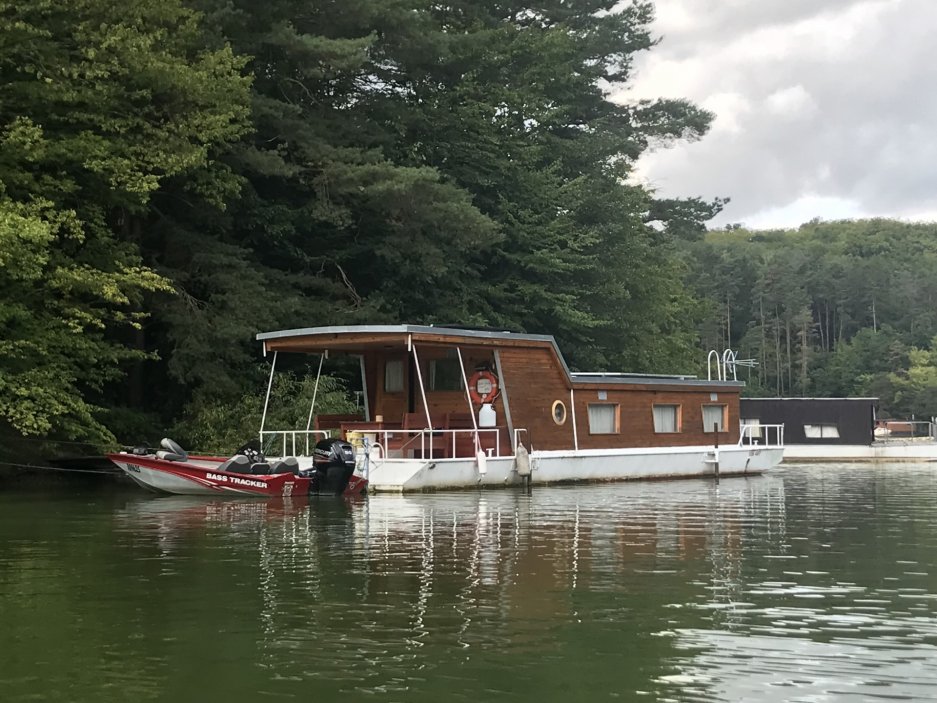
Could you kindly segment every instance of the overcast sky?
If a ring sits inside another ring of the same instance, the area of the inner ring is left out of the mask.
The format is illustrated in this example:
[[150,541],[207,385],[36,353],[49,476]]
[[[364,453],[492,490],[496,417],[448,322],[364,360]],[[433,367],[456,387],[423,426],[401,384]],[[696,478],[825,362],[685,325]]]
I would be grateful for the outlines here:
[[663,196],[729,196],[732,201],[712,225],[740,222],[752,227],[794,227],[814,217],[829,219],[878,216],[937,221],[937,0],[656,0],[657,19],[653,28],[661,42],[637,62],[635,80],[625,98],[686,97],[717,115],[710,131],[701,141],[656,150],[641,159],[638,176]]

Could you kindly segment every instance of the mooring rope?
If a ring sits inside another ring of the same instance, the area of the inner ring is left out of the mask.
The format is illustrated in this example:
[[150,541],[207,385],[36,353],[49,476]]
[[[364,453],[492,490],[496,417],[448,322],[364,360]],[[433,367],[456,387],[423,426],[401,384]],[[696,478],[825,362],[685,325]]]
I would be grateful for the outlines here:
[[34,469],[53,471],[58,471],[70,473],[87,473],[107,475],[116,473],[116,467],[114,472],[108,471],[85,469],[79,469],[56,467],[41,465],[27,464],[3,461],[0,461],[0,465],[13,466],[11,467]]

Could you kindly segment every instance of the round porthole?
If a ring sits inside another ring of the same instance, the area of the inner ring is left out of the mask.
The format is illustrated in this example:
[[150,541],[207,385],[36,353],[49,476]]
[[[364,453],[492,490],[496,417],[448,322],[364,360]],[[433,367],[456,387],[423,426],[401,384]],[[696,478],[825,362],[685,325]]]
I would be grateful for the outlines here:
[[565,424],[567,417],[567,410],[565,405],[561,400],[556,400],[552,406],[552,417],[555,424],[560,425]]

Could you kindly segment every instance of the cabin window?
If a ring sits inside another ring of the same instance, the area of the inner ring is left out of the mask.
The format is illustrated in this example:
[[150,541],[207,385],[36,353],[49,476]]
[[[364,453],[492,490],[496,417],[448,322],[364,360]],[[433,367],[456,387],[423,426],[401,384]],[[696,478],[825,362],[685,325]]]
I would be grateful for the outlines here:
[[680,405],[655,405],[653,407],[654,432],[659,433],[675,433],[681,431]]
[[388,360],[385,365],[384,376],[384,388],[385,392],[392,393],[402,392],[404,387],[403,378],[404,380],[404,362],[401,360]]
[[560,400],[555,400],[552,406],[552,417],[555,424],[561,426],[565,424],[567,417],[567,412],[565,404]]
[[763,431],[761,427],[760,420],[756,418],[740,419],[740,427],[743,428],[748,427],[744,430],[746,437],[757,438],[761,438]]
[[840,438],[837,424],[808,424],[804,426],[805,438],[827,439]]
[[588,409],[590,434],[615,434],[619,432],[619,406],[616,404],[589,404]]
[[703,405],[702,410],[703,428],[704,432],[713,432],[713,428],[717,426],[719,432],[726,432],[726,418],[728,409],[726,405]]
[[462,376],[461,368],[457,359],[432,359],[429,363],[429,389],[435,391],[458,391],[463,389]]

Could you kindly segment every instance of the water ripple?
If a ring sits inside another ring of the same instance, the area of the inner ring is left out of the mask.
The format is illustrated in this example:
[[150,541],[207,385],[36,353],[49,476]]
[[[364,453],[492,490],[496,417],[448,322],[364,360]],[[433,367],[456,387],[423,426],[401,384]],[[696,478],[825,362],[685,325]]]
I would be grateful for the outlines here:
[[246,502],[141,497],[138,493],[72,496],[0,494],[0,677],[4,700],[185,700],[210,686],[214,697],[238,700],[350,696],[382,701],[607,699],[681,701],[932,700],[937,692],[937,469],[931,465],[863,466],[792,466],[759,478],[534,489],[531,495],[511,490],[412,496],[376,496],[364,501]]

